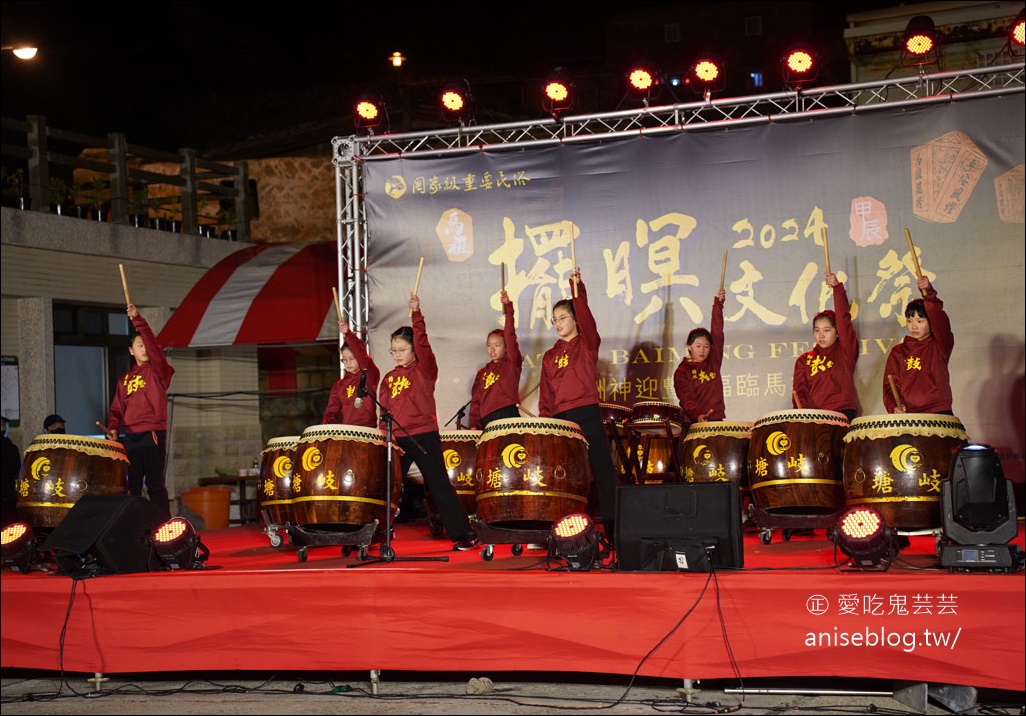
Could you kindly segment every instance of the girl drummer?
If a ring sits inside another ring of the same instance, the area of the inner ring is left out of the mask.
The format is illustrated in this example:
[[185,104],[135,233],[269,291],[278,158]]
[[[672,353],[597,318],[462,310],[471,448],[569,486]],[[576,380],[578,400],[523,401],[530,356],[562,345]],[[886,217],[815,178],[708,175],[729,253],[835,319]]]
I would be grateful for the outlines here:
[[714,297],[710,330],[702,327],[693,329],[687,336],[687,354],[674,372],[674,388],[688,424],[698,422],[725,420],[725,406],[721,370],[724,342],[723,325],[723,308],[725,300],[725,290],[721,287]]
[[573,299],[563,299],[555,303],[552,313],[552,322],[558,336],[556,343],[545,352],[542,360],[539,399],[539,412],[541,417],[560,419],[578,423],[587,442],[590,466],[597,486],[599,507],[606,539],[613,544],[615,539],[615,503],[617,478],[601,413],[596,377],[601,339],[594,317],[588,305],[586,288],[580,278],[580,269],[576,266],[570,279]]
[[952,396],[948,366],[954,343],[949,319],[935,290],[927,276],[920,276],[917,283],[924,298],[911,301],[905,309],[906,325],[909,335],[891,349],[886,364],[883,385],[883,401],[888,413],[928,413],[952,415]]
[[363,341],[351,330],[346,322],[339,321],[338,326],[343,339],[341,350],[341,360],[346,373],[335,383],[330,392],[329,399],[321,420],[322,424],[340,423],[368,427],[377,427],[377,407],[372,399],[364,399],[359,390],[361,383],[369,395],[376,395],[378,383],[380,379],[380,370],[369,355]]
[[404,326],[391,333],[391,353],[396,366],[383,377],[379,392],[382,419],[394,420],[395,443],[402,449],[401,473],[404,477],[415,462],[438,510],[438,515],[457,551],[469,550],[478,544],[478,540],[470,526],[468,516],[447,476],[441,444],[434,393],[439,371],[438,364],[429,341],[419,297],[411,292],[409,304],[413,326]]
[[854,372],[859,352],[858,337],[853,326],[849,303],[845,288],[834,273],[827,271],[825,275],[825,283],[832,288],[834,310],[825,310],[817,314],[813,321],[814,347],[796,359],[793,374],[793,407],[837,412],[845,415],[849,421],[856,417],[857,407]]
[[482,430],[493,420],[509,418],[519,418],[519,387],[524,359],[520,351],[515,330],[514,305],[504,289],[501,293],[501,300],[505,317],[503,329],[494,329],[488,334],[486,346],[490,361],[478,371],[473,384],[470,408],[470,428],[476,430]]

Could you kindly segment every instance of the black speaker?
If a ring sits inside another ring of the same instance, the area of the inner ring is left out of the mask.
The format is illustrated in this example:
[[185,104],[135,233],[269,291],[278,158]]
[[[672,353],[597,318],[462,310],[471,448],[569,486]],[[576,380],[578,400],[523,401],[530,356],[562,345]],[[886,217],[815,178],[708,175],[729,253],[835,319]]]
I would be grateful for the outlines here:
[[153,550],[150,538],[154,530],[165,521],[158,508],[143,497],[135,496],[83,494],[40,546],[40,550],[53,552],[60,573],[79,579],[99,575],[159,571],[163,569],[162,563]]
[[743,568],[743,538],[741,522],[739,486],[736,481],[721,482],[647,485],[621,485],[617,487],[616,524],[616,563],[618,571],[704,571]]

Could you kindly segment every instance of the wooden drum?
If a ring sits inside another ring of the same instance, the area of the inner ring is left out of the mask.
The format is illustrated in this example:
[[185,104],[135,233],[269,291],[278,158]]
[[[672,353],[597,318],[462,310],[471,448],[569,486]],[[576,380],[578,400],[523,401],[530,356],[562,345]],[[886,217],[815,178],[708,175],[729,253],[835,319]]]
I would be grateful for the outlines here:
[[954,453],[968,442],[967,433],[958,418],[946,415],[911,413],[863,416],[853,420],[844,441],[843,477],[846,502],[849,507],[867,505],[880,512],[888,526],[911,531],[941,527],[941,480],[947,478]]
[[[341,424],[324,424],[306,427],[296,446],[292,477],[292,503],[297,525],[348,531],[345,527],[362,526],[378,520],[377,537],[383,536],[386,517],[386,467],[388,457],[385,434],[381,429]],[[388,503],[393,519],[398,508],[402,488],[400,450],[393,443],[391,487]]]
[[763,416],[755,422],[751,433],[748,457],[748,469],[752,500],[755,506],[769,514],[788,515],[829,515],[842,510],[844,506],[843,471],[844,435],[850,424],[845,414],[821,410],[799,409],[781,411]]
[[683,427],[684,420],[682,408],[678,404],[656,401],[639,401],[634,404],[631,417],[627,424],[630,429],[637,432],[665,436],[668,428],[672,437],[677,438],[684,432]]
[[681,443],[680,454],[684,480],[688,482],[707,482],[730,481],[738,483],[739,488],[748,486],[748,457],[750,434],[754,424],[750,422],[722,422],[693,422]]
[[127,481],[128,459],[122,444],[116,441],[68,434],[40,434],[35,437],[26,449],[17,484],[17,507],[34,530],[47,533],[57,526],[82,495],[128,495]]
[[477,515],[482,522],[502,529],[537,530],[548,529],[561,518],[571,514],[586,511],[591,474],[586,441],[578,423],[552,418],[510,418],[493,421],[482,431],[476,457]]
[[599,407],[607,438],[609,442],[612,459],[620,483],[629,484],[636,482],[635,473],[631,465],[629,456],[632,448],[630,437],[630,432],[625,428],[632,415],[632,410],[625,406],[608,403],[600,403]]
[[[475,514],[477,507],[477,488],[475,479],[478,444],[482,432],[478,430],[440,430],[440,437],[444,461],[449,480],[452,485],[461,504],[468,515]],[[430,507],[434,509],[433,501],[428,493]]]
[[261,454],[260,485],[260,508],[269,524],[281,526],[295,523],[292,501],[292,485],[293,459],[296,447],[301,436],[284,436],[270,439]]

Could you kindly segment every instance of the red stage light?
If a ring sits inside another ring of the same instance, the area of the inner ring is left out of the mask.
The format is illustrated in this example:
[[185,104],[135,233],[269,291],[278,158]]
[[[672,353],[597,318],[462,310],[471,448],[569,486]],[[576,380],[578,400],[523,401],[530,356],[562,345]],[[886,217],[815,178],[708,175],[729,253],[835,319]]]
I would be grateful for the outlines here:
[[924,57],[935,49],[937,37],[934,22],[929,16],[919,15],[911,19],[907,25],[903,37],[903,43],[904,51],[909,55],[915,57]]
[[544,82],[542,103],[544,109],[555,117],[558,117],[559,113],[569,110],[574,104],[574,90],[573,85],[561,70],[557,70]]
[[354,107],[354,123],[357,128],[372,128],[380,125],[384,120],[387,115],[383,100],[377,95],[370,92],[359,97]]
[[628,70],[626,77],[627,83],[627,91],[630,96],[637,99],[646,100],[657,96],[659,89],[659,76],[652,68],[642,63],[637,63]]
[[1026,25],[1026,10],[1021,10],[1014,20],[1009,32],[1009,46],[1014,57],[1022,54],[1026,40],[1024,36],[1024,25]]
[[472,97],[469,85],[466,81],[458,81],[446,85],[442,90],[439,99],[443,116],[446,120],[463,123],[472,117]]
[[696,59],[690,70],[690,84],[695,92],[703,95],[708,99],[712,93],[723,89],[725,85],[725,72],[723,62],[714,55],[703,55]]

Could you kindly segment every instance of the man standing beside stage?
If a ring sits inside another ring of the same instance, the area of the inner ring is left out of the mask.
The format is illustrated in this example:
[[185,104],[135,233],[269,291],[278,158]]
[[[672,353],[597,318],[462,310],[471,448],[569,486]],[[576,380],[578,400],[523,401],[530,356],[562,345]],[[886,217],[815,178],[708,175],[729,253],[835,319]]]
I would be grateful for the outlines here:
[[120,435],[129,460],[128,479],[129,495],[141,496],[144,482],[149,499],[167,519],[171,517],[165,474],[167,423],[167,393],[174,369],[168,362],[151,329],[134,304],[128,304],[127,313],[135,329],[129,351],[136,364],[119,379],[111,406],[106,435],[111,440],[118,440]]

